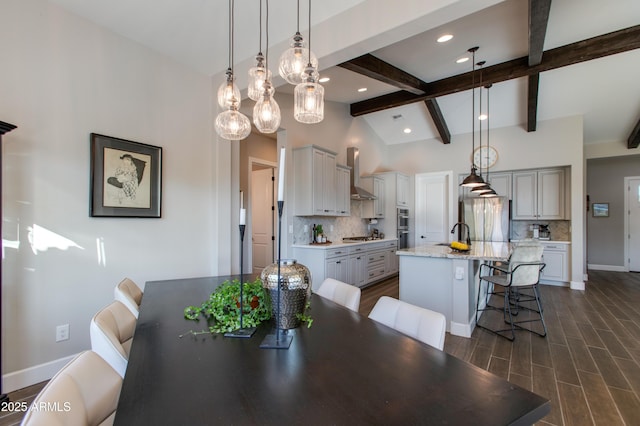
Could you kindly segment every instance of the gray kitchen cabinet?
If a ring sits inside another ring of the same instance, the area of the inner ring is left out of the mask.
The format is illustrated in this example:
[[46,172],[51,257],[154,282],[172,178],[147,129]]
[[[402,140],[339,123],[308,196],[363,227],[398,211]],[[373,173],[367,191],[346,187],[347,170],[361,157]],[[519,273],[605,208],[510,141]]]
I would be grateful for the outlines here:
[[314,145],[293,149],[294,175],[294,214],[298,216],[336,216],[336,153]]
[[543,261],[545,265],[540,277],[541,281],[563,282],[564,283],[569,282],[569,269],[570,269],[568,244],[550,243],[542,243],[544,248],[543,255]]
[[399,271],[399,259],[396,253],[397,247],[386,248],[385,255],[385,274],[386,276],[397,274]]
[[513,194],[512,219],[517,220],[565,220],[565,169],[541,169],[537,170],[513,172],[512,185]]
[[348,283],[358,287],[362,287],[366,284],[367,272],[367,263],[366,254],[362,252],[359,253],[351,254],[348,259]]
[[384,179],[378,176],[366,176],[360,178],[360,184],[362,188],[370,192],[376,196],[376,200],[370,200],[362,201],[361,208],[362,209],[361,216],[363,218],[385,218],[385,184]]
[[343,165],[337,165],[336,172],[336,216],[344,216],[349,217],[351,214],[350,207],[351,203],[350,198],[350,178],[351,168]]

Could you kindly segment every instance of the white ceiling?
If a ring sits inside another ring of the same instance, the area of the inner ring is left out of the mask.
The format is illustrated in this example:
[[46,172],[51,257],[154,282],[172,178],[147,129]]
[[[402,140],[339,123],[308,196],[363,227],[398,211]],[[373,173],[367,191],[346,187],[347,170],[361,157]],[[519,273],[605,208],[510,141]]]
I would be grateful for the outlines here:
[[[472,63],[456,64],[455,60],[473,46],[479,46],[475,61],[485,60],[488,66],[528,55],[528,2],[523,0],[431,0],[426,6],[424,0],[324,0],[312,2],[312,49],[320,58],[321,74],[332,78],[325,86],[327,100],[350,103],[393,92],[398,89],[333,65],[367,52],[427,82],[469,71]],[[228,1],[222,0],[48,0],[210,76],[223,72],[228,67]],[[573,115],[584,115],[584,143],[625,141],[640,117],[640,49],[547,72],[541,74],[538,105],[538,121]],[[553,0],[544,48],[546,50],[640,24],[640,0]],[[422,102],[366,115],[365,119],[386,143],[391,144],[440,138]],[[495,84],[491,90],[491,128],[526,123],[526,78]],[[239,70],[249,66],[258,49],[258,2],[236,0],[235,5],[235,64],[238,81],[243,84]],[[269,33],[272,59],[279,57],[296,29],[296,0],[278,0],[270,2]],[[465,91],[436,99],[452,135],[471,132],[471,92]],[[300,30],[307,38],[308,2],[301,0]],[[449,43],[439,44],[434,40],[445,32],[455,35]],[[292,93],[292,87],[280,86],[277,91]],[[413,129],[410,134],[402,133],[405,126]],[[356,92],[361,86],[369,89],[363,93]],[[273,83],[282,85],[281,78]]]

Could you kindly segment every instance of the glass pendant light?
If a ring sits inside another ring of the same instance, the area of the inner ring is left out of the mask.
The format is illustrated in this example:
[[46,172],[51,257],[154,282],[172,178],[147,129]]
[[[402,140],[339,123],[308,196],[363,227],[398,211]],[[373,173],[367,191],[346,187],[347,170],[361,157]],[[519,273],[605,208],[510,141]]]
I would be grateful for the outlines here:
[[264,59],[265,59],[262,53],[262,0],[260,0],[259,25],[259,52],[256,57],[256,65],[249,69],[248,96],[251,100],[258,101],[263,93],[263,86],[266,80],[271,80],[271,73],[265,65]]
[[473,58],[472,65],[472,158],[472,162],[470,174],[464,179],[460,186],[470,187],[474,187],[483,185],[484,181],[481,177],[477,175],[477,169],[475,164],[473,161],[473,152],[475,149],[475,80],[475,53],[478,49],[478,47],[474,47],[467,50],[472,54]]
[[227,77],[225,81],[220,85],[217,93],[217,97],[220,108],[229,108],[234,99],[237,103],[239,107],[241,97],[239,89],[235,83],[235,78],[232,69],[228,68],[226,72]]
[[[281,122],[281,114],[279,106],[274,97],[274,90],[268,77],[263,83],[261,95],[255,105],[253,112],[253,122],[257,129],[262,133],[273,133],[277,131]],[[265,69],[268,70],[269,32],[268,21],[269,23],[269,0],[266,0],[266,40],[267,44],[266,49]]]
[[270,81],[266,81],[264,85],[263,94],[254,107],[253,114],[253,120],[256,127],[261,133],[273,133],[277,131],[280,125],[281,119],[281,115],[279,106],[273,97],[273,92]]
[[[311,56],[308,56],[309,61],[303,74],[303,82],[297,85],[294,92],[294,118],[299,122],[307,124],[314,124],[322,121],[324,117],[324,89],[322,85],[317,82],[318,76],[317,65],[314,67],[311,60]],[[309,0],[309,46],[311,46],[311,0]]]
[[307,63],[311,63],[317,70],[318,64],[316,56],[307,48],[302,36],[299,31],[299,17],[300,9],[298,0],[297,5],[297,30],[292,40],[291,47],[283,52],[280,58],[279,65],[279,75],[286,80],[289,84],[296,85],[303,82],[303,76]]
[[243,114],[238,111],[237,103],[232,103],[228,110],[221,113],[217,116],[215,123],[216,133],[222,138],[229,140],[241,140],[246,138],[251,132],[251,124],[248,118]]
[[[239,91],[235,94],[233,79],[233,48],[234,0],[229,0],[229,66],[227,72],[227,80],[220,88],[218,92],[218,101],[221,108],[229,108],[216,116],[215,129],[217,134],[222,138],[230,140],[240,140],[246,138],[251,131],[251,125],[249,120],[245,115],[238,111],[240,104],[240,96]],[[229,95],[229,98],[224,97]]]

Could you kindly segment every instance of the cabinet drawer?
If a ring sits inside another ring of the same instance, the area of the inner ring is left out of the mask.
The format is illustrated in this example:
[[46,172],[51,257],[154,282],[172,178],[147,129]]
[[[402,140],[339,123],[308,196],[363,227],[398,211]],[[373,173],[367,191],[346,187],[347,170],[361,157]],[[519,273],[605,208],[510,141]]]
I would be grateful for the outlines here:
[[549,250],[550,251],[560,251],[567,252],[568,250],[567,251],[568,248],[566,244],[552,244],[545,243],[541,244],[543,245],[545,251]]
[[332,258],[340,256],[345,256],[349,254],[349,252],[347,248],[343,247],[341,248],[330,249],[326,251],[325,256],[326,259]]
[[370,268],[367,271],[367,282],[375,281],[379,278],[383,277],[385,274],[385,268],[383,263],[381,266]]
[[350,246],[348,249],[348,251],[349,255],[356,254],[361,254],[367,251],[367,248],[363,245],[358,245],[354,246]]
[[378,262],[382,262],[384,265],[385,257],[385,252],[383,251],[375,251],[377,252],[368,253],[367,256],[367,263],[370,267]]

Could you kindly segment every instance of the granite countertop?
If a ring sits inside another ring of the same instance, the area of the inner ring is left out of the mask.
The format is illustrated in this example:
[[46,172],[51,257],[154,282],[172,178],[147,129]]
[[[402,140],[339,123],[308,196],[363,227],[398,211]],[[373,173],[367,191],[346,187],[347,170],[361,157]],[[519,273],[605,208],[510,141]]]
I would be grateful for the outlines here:
[[341,241],[335,242],[328,244],[293,244],[292,247],[295,248],[310,248],[323,250],[342,247],[346,247],[360,245],[365,245],[384,242],[397,241],[397,238],[387,238],[383,239],[377,239],[366,241],[351,242],[347,243]]
[[410,256],[440,258],[478,260],[489,260],[494,261],[507,260],[514,245],[507,242],[474,242],[470,247],[469,252],[454,252],[449,246],[439,245],[429,245],[418,247],[398,250],[396,254],[400,256]]
[[[550,240],[536,239],[542,244],[571,244],[571,241],[563,240]],[[525,240],[513,240],[510,242],[514,243],[517,243]]]

